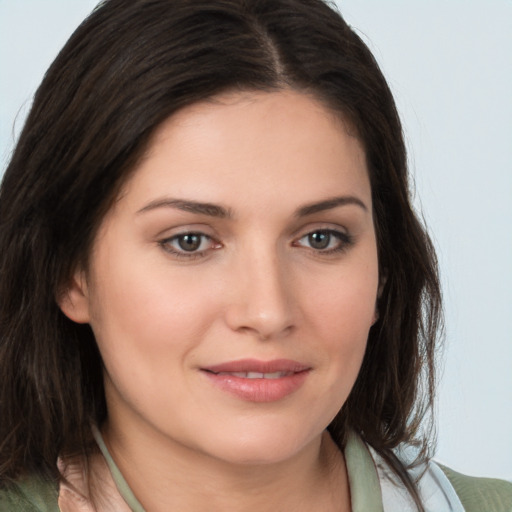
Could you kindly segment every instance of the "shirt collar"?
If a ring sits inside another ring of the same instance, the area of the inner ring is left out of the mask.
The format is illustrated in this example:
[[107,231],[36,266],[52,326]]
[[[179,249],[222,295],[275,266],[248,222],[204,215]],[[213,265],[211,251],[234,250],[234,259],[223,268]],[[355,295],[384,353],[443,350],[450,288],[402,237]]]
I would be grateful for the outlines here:
[[[348,474],[351,498],[351,504],[352,512],[384,512],[378,474],[372,457],[368,449],[360,437],[352,432],[348,432],[344,455]],[[133,512],[146,512],[134,495],[109,452],[99,430],[95,426],[92,433],[106,461],[118,490],[122,497]]]

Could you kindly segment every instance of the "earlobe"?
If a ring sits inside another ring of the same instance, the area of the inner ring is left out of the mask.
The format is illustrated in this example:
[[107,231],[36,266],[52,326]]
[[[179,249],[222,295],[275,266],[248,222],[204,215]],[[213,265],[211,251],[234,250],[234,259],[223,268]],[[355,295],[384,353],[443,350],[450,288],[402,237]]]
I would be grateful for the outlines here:
[[90,319],[90,311],[88,291],[85,275],[83,271],[79,271],[74,274],[67,285],[62,288],[61,292],[57,298],[57,302],[62,312],[71,320],[78,323],[89,323]]

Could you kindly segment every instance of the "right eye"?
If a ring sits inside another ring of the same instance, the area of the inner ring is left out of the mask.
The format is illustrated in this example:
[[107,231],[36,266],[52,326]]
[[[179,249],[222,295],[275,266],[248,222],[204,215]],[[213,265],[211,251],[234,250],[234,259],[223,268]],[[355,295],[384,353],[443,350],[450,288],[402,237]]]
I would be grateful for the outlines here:
[[159,243],[164,250],[178,257],[187,258],[192,258],[204,256],[210,249],[215,249],[220,247],[220,244],[216,242],[210,237],[204,233],[192,232],[188,232],[175,235],[160,241]]

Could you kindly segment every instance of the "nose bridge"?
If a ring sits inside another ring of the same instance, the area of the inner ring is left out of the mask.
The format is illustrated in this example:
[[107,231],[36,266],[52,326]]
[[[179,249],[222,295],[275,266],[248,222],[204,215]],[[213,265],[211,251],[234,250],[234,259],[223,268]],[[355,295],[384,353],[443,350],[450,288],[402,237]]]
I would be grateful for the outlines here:
[[248,251],[240,254],[235,264],[234,286],[237,291],[233,295],[228,314],[228,320],[231,327],[236,330],[253,333],[262,339],[282,336],[293,327],[292,302],[292,291],[290,287],[289,270],[281,257],[275,245],[262,243]]

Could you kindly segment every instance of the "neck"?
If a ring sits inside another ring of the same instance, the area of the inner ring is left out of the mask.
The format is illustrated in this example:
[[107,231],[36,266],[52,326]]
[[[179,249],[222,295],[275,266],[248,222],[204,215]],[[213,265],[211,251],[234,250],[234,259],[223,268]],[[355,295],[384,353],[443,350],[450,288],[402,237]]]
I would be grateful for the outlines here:
[[145,509],[154,512],[167,511],[171,509],[193,511],[209,510],[213,512],[234,510],[242,512],[259,512],[280,510],[336,512],[350,511],[350,498],[347,473],[343,456],[326,431],[287,460],[269,464],[237,464],[217,459],[166,439],[156,439],[152,436],[133,436],[126,432],[118,433],[113,425],[107,424],[103,430],[106,443],[115,461],[130,487]]

